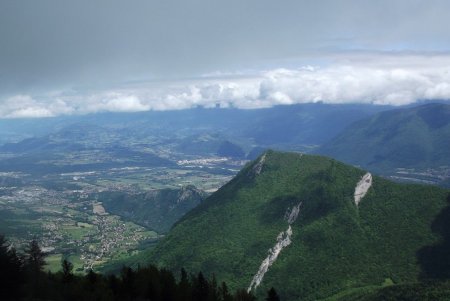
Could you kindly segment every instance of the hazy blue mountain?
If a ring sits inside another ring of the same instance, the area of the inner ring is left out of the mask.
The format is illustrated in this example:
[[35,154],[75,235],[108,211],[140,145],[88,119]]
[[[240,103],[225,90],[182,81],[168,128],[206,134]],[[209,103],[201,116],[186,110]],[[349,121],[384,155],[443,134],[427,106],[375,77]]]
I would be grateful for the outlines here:
[[274,107],[265,109],[245,110],[231,108],[225,109],[215,108],[211,109],[199,108],[176,111],[154,111],[131,113],[102,113],[79,116],[65,116],[53,118],[0,120],[0,133],[10,133],[2,136],[4,144],[0,146],[0,167],[6,171],[36,174],[78,172],[135,166],[145,167],[158,166],[173,166],[179,159],[218,156],[230,157],[238,159],[254,158],[263,150],[270,148],[308,152],[335,136],[338,132],[356,120],[372,115],[389,107],[366,105],[331,105],[318,103]]
[[190,135],[184,138],[178,140],[175,138],[171,141],[176,144],[175,148],[178,152],[189,155],[213,155],[217,154],[220,145],[226,141],[227,137],[225,134],[219,133],[214,131],[209,133],[208,132]]
[[243,149],[239,146],[229,141],[224,141],[219,147],[217,151],[217,155],[223,157],[239,158],[243,158],[245,157],[245,153]]
[[[136,139],[123,133],[118,129],[98,125],[94,122],[90,123],[84,122],[78,122],[62,126],[54,132],[42,136],[27,138],[18,142],[11,142],[0,146],[0,152],[9,155],[0,160],[0,166],[6,171],[19,171],[27,173],[55,173],[89,171],[102,169],[126,167],[131,165],[144,166],[170,166],[174,164],[172,161],[162,158],[157,154],[142,148],[139,144],[135,143]],[[73,120],[74,116],[68,119]],[[85,116],[79,118],[89,118]]]
[[426,170],[431,168],[441,169],[444,176],[446,171],[450,176],[450,136],[450,104],[427,104],[418,107],[404,108],[382,112],[354,123],[347,128],[339,135],[318,149],[317,153],[327,155],[351,164],[358,165],[370,170],[384,174],[389,173],[398,168]]
[[231,108],[227,109],[211,109],[199,108],[176,111],[155,111],[131,113],[101,113],[82,116],[70,116],[54,118],[5,120],[0,120],[0,133],[5,133],[0,142],[17,142],[25,138],[42,137],[57,132],[61,134],[68,129],[79,127],[89,131],[82,125],[96,126],[102,132],[107,130],[111,133],[125,137],[146,138],[153,136],[164,137],[169,142],[186,138],[191,135],[211,134],[224,136],[221,142],[227,141],[242,140],[244,145],[239,145],[249,151],[252,145],[269,146],[277,146],[281,148],[292,148],[301,145],[314,145],[321,144],[335,136],[338,132],[352,122],[389,108],[381,106],[365,105],[331,105],[318,103],[282,106],[264,109],[244,110]]
[[388,108],[384,106],[358,105],[340,105],[318,104],[302,104],[304,105],[281,106],[277,107],[272,110],[268,109],[266,114],[261,118],[256,118],[254,123],[244,130],[247,135],[253,137],[256,143],[260,145],[270,146],[281,145],[287,147],[294,144],[307,145],[319,145],[331,139],[347,126],[353,122]]
[[251,149],[251,150],[247,155],[247,159],[251,160],[255,160],[257,158],[267,150],[266,148],[260,147],[255,147]]

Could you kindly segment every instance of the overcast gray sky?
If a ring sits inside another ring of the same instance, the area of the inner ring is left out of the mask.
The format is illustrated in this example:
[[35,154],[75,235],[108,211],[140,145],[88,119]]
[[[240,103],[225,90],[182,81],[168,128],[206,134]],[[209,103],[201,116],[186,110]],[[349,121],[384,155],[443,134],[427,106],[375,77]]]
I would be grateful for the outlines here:
[[179,109],[199,105],[208,106],[218,102],[225,106],[248,108],[312,101],[337,102],[361,102],[403,104],[424,98],[450,98],[450,1],[426,0],[406,0],[300,1],[233,0],[127,1],[0,0],[0,117],[32,117],[103,111],[135,111],[153,109]]

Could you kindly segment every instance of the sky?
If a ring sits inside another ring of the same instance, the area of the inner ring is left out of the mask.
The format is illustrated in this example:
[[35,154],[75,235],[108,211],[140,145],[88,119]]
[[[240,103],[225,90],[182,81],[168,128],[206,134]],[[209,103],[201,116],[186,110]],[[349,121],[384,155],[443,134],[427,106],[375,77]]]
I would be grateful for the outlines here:
[[86,0],[69,1],[61,0],[0,0],[0,118],[42,117],[110,111],[123,112],[184,109],[198,106],[211,107],[217,106],[249,109],[308,102],[341,103],[360,103],[402,105],[425,100],[450,99],[450,1],[428,0],[332,0],[301,1],[233,0],[222,1],[210,0],[148,1]]

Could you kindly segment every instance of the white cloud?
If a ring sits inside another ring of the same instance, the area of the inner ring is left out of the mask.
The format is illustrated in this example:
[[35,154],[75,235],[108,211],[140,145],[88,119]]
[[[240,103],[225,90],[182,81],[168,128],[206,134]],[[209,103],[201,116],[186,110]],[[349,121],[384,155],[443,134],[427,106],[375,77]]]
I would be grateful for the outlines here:
[[[61,113],[62,109],[54,113],[49,107],[51,106],[47,103],[40,103],[28,95],[17,95],[12,97],[11,97],[0,103],[0,116],[4,118],[29,118],[50,117],[55,115]],[[56,101],[56,105],[60,102]],[[53,106],[55,104],[50,104]]]
[[30,107],[28,108],[24,108],[16,110],[9,114],[4,117],[11,118],[31,118],[50,117],[54,115],[48,110],[44,108],[34,108]]
[[78,100],[79,104],[79,111],[82,113],[88,113],[104,111],[117,112],[131,112],[146,111],[151,109],[150,105],[143,104],[141,100],[137,96],[130,93],[116,92],[108,92],[104,93],[96,94],[91,95],[85,99]]
[[218,104],[222,107],[232,107],[249,109],[291,104],[315,102],[334,103],[360,103],[402,105],[413,103],[419,100],[450,99],[450,55],[437,54],[431,55],[419,55],[405,54],[387,55],[362,53],[355,55],[335,55],[332,63],[325,66],[307,66],[296,68],[282,68],[256,72],[252,76],[239,74],[234,77],[228,73],[222,77],[216,72],[213,77],[204,76],[195,80],[161,83],[149,83],[129,85],[113,89],[85,93],[78,92],[50,94],[43,98],[25,95],[18,95],[0,102],[0,116],[4,118],[25,117],[45,117],[63,114],[80,114],[104,111],[123,112],[130,112],[152,110],[172,110],[192,108],[198,106],[213,107]]

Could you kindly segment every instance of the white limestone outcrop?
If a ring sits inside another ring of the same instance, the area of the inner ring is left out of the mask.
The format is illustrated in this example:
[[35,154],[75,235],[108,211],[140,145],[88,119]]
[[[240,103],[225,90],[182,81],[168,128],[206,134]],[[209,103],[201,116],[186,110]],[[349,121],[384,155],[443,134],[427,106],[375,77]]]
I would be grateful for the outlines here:
[[356,205],[357,207],[364,196],[365,196],[368,190],[372,185],[372,176],[370,173],[366,173],[362,178],[357,184],[355,188],[354,197],[354,201]]
[[247,291],[249,292],[259,286],[263,279],[265,274],[268,270],[271,265],[275,262],[282,249],[286,247],[291,244],[291,240],[292,230],[291,226],[289,225],[287,230],[280,233],[277,238],[277,242],[273,248],[269,249],[268,255],[263,261],[260,266],[258,271],[253,278]]
[[253,173],[255,176],[260,174],[262,170],[263,166],[265,162],[266,157],[266,153],[265,153],[261,156],[260,160],[256,163],[252,169]]
[[285,215],[285,219],[287,220],[289,225],[293,223],[297,219],[298,215],[300,212],[300,208],[302,204],[302,202],[300,202],[300,203],[292,208],[292,210],[290,210],[288,209]]
[[249,292],[253,289],[255,289],[259,286],[263,279],[270,266],[275,262],[279,255],[282,250],[286,247],[292,243],[291,237],[293,232],[291,226],[291,225],[297,218],[299,214],[302,203],[301,201],[299,204],[295,206],[291,209],[288,209],[285,215],[285,219],[287,219],[289,225],[287,230],[280,233],[277,237],[275,246],[269,249],[267,257],[263,261],[260,266],[258,272],[254,276],[247,290]]

